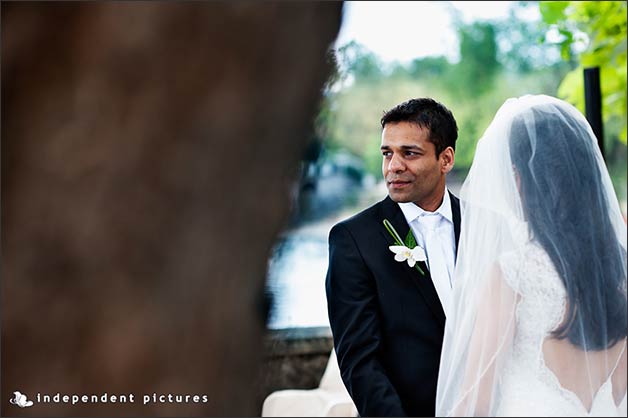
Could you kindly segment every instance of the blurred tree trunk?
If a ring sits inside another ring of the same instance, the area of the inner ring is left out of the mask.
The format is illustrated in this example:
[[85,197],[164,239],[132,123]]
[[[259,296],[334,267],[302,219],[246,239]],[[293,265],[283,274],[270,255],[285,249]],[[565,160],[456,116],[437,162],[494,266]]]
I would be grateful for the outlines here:
[[[331,70],[326,54],[340,27],[342,2],[133,2],[73,3],[2,3],[2,367],[2,415],[57,416],[142,416],[257,415],[261,412],[254,401],[266,316],[263,293],[268,257],[274,241],[288,218],[299,161],[307,144],[325,81]],[[37,403],[36,394],[135,395],[134,403]],[[208,403],[153,402],[152,395],[208,395]],[[8,402],[17,389],[36,403],[22,410]],[[143,395],[151,396],[144,406]]]

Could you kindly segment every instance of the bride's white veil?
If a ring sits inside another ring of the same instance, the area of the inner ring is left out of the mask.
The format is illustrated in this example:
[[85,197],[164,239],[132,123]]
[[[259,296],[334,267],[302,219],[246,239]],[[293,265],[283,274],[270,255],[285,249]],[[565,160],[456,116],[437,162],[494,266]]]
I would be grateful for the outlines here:
[[[513,359],[528,358],[525,373],[528,383],[548,381],[539,374],[549,374],[559,390],[588,411],[604,381],[612,381],[613,402],[625,404],[626,382],[625,346],[627,329],[626,282],[626,224],[594,134],[583,115],[567,102],[544,95],[527,95],[505,101],[478,144],[474,161],[461,190],[462,224],[454,283],[453,312],[447,319],[437,393],[436,416],[494,416],[508,394],[505,384]],[[520,353],[528,336],[520,334],[521,315],[528,315],[527,320],[543,322],[554,309],[562,313],[561,320],[532,352]],[[535,298],[544,302],[543,309],[525,310],[520,302],[533,291],[543,292]],[[542,394],[544,388],[527,388]]]

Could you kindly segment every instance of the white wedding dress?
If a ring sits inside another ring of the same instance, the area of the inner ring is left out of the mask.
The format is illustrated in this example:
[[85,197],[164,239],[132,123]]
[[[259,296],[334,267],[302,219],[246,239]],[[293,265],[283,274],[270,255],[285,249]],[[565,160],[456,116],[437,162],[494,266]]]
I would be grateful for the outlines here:
[[[565,313],[566,295],[565,289],[547,253],[537,244],[530,241],[519,250],[503,254],[500,260],[500,265],[504,280],[518,296],[518,303],[515,313],[515,329],[512,342],[512,348],[504,362],[504,367],[499,384],[501,400],[496,410],[496,416],[623,416],[627,416],[626,393],[624,389],[622,400],[616,402],[613,395],[613,373],[618,370],[619,361],[625,350],[625,341],[618,342],[612,356],[608,354],[610,372],[599,388],[593,387],[588,391],[595,394],[587,407],[576,393],[564,387],[564,382],[568,381],[569,370],[562,369],[562,377],[554,373],[550,364],[546,364],[543,348],[551,333],[562,321]],[[568,369],[575,370],[583,364],[571,364]],[[570,344],[563,339],[566,348]],[[570,351],[576,351],[573,345]]]
[[441,416],[626,416],[627,351],[626,347],[627,303],[626,224],[595,135],[583,114],[572,105],[559,99],[543,95],[527,95],[505,101],[478,142],[472,165],[460,191],[462,216],[451,307],[446,323],[437,387],[436,414]]

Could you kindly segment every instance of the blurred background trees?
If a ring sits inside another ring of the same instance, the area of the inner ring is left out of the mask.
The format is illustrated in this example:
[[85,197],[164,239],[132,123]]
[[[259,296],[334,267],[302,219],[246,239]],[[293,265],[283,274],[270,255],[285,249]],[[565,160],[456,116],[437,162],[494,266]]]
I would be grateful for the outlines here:
[[[339,152],[348,152],[363,161],[365,172],[376,179],[380,178],[381,157],[379,151],[380,131],[379,120],[383,111],[400,102],[414,97],[431,96],[442,102],[452,110],[459,124],[459,138],[457,144],[454,176],[463,179],[472,161],[476,144],[505,98],[527,94],[546,94],[564,98],[584,111],[583,67],[600,66],[603,97],[607,160],[620,201],[626,199],[626,3],[617,1],[603,2],[585,1],[581,2],[514,2],[508,17],[498,20],[465,22],[452,10],[458,38],[458,61],[452,61],[444,56],[426,56],[406,63],[384,62],[375,54],[354,41],[337,48],[337,77],[326,93],[326,101],[317,124],[325,126],[321,157],[328,158]],[[430,42],[426,39],[417,42]]]

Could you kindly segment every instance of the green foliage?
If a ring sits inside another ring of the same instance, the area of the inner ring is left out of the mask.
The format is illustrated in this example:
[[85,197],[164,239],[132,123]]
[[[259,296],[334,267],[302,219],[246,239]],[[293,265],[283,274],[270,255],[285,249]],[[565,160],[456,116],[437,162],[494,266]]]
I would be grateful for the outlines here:
[[383,73],[382,70],[383,65],[376,55],[356,42],[352,41],[346,45],[339,48],[338,53],[340,64],[345,75],[350,75],[354,78],[356,82],[367,82],[382,78]]
[[414,249],[417,245],[416,239],[415,238],[412,232],[412,229],[410,229],[407,234],[404,242],[405,246],[411,249]]
[[450,69],[451,65],[445,57],[439,56],[434,57],[426,57],[413,60],[407,67],[397,67],[401,69],[406,69],[406,74],[411,77],[415,78],[424,77],[436,77],[441,76]]
[[454,80],[460,89],[460,93],[469,96],[476,96],[486,92],[492,88],[495,76],[500,71],[500,64],[497,59],[496,29],[491,23],[481,22],[475,22],[468,25],[461,24],[458,29],[460,41],[460,61],[456,67],[457,76]]
[[[548,28],[557,30],[561,37],[556,43],[560,46],[564,58],[577,58],[579,62],[578,67],[566,75],[558,90],[558,95],[572,103],[584,112],[584,91],[583,68],[600,67],[600,76],[603,104],[602,114],[606,123],[617,118],[620,122],[618,138],[623,144],[627,144],[627,73],[626,69],[627,63],[626,24],[627,3],[623,1],[570,1],[568,2],[540,2],[540,10],[544,21]],[[585,50],[579,53],[574,49],[583,42],[584,34],[589,40]]]
[[556,49],[540,42],[546,35],[546,28],[537,21],[526,18],[527,10],[537,6],[531,2],[519,2],[509,10],[508,17],[501,21],[494,22],[497,30],[498,50],[498,59],[506,70],[526,74],[551,66],[558,65],[562,67],[575,67],[570,61],[560,60],[560,55]]

